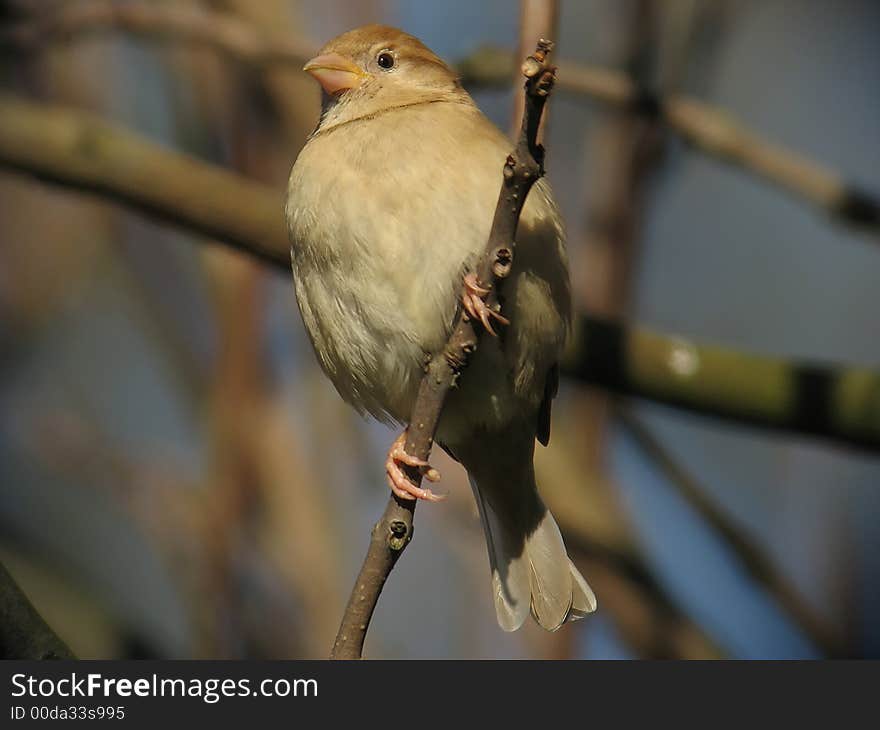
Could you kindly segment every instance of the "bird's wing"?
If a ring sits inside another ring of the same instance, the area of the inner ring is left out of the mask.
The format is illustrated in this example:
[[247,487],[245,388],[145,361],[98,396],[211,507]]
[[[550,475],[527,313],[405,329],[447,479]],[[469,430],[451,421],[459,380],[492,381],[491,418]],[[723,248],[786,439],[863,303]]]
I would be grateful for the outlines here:
[[546,377],[543,397],[539,408],[536,435],[539,442],[545,447],[549,444],[550,436],[552,400],[557,395],[559,382],[559,368],[558,364],[554,364],[549,370]]

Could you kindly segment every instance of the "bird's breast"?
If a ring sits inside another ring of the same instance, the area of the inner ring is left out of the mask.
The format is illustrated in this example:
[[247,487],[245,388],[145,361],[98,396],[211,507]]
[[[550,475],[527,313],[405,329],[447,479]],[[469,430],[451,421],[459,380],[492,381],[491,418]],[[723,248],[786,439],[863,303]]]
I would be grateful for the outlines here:
[[[362,122],[353,122],[312,138],[298,157],[291,174],[287,206],[297,298],[306,328],[322,365],[344,398],[363,411],[404,422],[408,416],[427,356],[439,350],[446,341],[457,306],[462,277],[485,248],[509,142],[476,111],[449,104],[413,108]],[[565,329],[563,306],[552,300],[554,291],[567,298],[567,274],[558,217],[546,193],[530,197],[520,229],[517,258],[525,267],[506,283],[514,322],[506,339],[508,352],[502,353],[498,342],[482,345],[467,380],[494,394],[493,402],[503,402],[514,390],[543,392],[543,373],[556,355]],[[509,385],[500,374],[512,369],[523,386]]]
[[488,224],[476,224],[466,210],[467,194],[437,146],[419,142],[404,129],[397,134],[375,134],[375,125],[352,124],[330,135],[313,138],[304,149],[292,170],[287,210],[298,304],[321,364],[346,400],[379,417],[386,413],[399,420],[405,420],[426,356],[443,345],[451,325],[464,266],[486,239]]

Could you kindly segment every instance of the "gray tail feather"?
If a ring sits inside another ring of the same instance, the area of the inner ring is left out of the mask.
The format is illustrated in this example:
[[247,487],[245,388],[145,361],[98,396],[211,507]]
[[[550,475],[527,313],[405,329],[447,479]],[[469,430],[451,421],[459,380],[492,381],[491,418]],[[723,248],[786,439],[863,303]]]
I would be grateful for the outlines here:
[[592,590],[568,557],[558,526],[549,511],[537,500],[541,513],[534,526],[520,526],[513,518],[500,514],[484,496],[475,481],[470,479],[486,537],[492,576],[493,596],[498,622],[504,631],[513,631],[520,628],[529,612],[542,628],[553,632],[564,623],[577,620],[596,610],[596,600]]

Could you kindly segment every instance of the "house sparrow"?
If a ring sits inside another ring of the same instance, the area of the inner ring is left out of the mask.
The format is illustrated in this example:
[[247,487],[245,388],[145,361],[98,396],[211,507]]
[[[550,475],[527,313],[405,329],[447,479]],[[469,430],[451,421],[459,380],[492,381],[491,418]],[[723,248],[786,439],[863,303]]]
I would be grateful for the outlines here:
[[[500,291],[504,316],[490,312],[481,298],[486,292],[470,273],[485,247],[501,182],[501,170],[512,143],[481,113],[453,71],[418,39],[395,28],[372,24],[346,33],[329,42],[304,68],[320,83],[324,91],[321,120],[292,167],[285,210],[292,246],[292,264],[298,305],[319,362],[343,398],[358,410],[387,422],[407,422],[428,357],[444,348],[460,303],[488,329],[505,324],[498,337],[484,336],[457,388],[448,394],[435,440],[467,469],[488,543],[495,606],[499,625],[508,632],[519,628],[529,612],[542,627],[551,631],[596,609],[594,594],[568,557],[557,524],[538,496],[533,467],[534,441],[549,439],[549,404],[556,391],[556,364],[570,325],[570,288],[562,224],[548,185],[540,180],[531,191],[520,220],[513,270]],[[389,485],[398,498],[436,500],[441,497],[408,481],[400,464],[418,466],[430,482],[440,478],[435,469],[405,453],[403,435],[393,444],[385,466]]]

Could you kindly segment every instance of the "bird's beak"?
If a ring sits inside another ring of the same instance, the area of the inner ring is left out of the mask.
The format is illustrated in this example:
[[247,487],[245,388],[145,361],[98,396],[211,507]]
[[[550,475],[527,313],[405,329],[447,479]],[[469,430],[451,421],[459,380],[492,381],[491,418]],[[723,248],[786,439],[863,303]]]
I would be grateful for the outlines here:
[[349,59],[341,55],[333,53],[328,53],[316,57],[307,62],[303,69],[314,77],[328,94],[335,95],[359,86],[366,74]]

